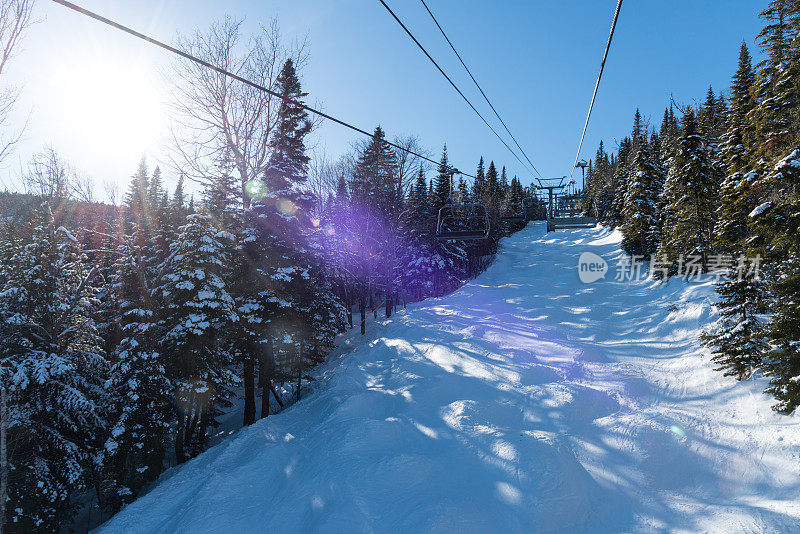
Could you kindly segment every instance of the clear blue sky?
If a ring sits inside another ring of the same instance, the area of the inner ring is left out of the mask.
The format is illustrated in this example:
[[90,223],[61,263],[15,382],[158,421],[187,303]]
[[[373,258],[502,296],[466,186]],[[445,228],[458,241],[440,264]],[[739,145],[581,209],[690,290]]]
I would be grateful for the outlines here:
[[[454,165],[472,172],[480,155],[497,162],[529,184],[531,177],[479,120],[402,31],[377,0],[245,0],[221,2],[216,0],[75,0],[80,4],[166,41],[227,14],[244,18],[250,30],[276,16],[288,37],[309,35],[311,60],[301,77],[306,88],[327,112],[371,131],[379,123],[390,135],[414,133],[437,155],[446,141]],[[49,143],[100,183],[114,181],[125,184],[143,153],[156,161],[161,140],[157,124],[162,113],[155,104],[151,115],[142,113],[143,102],[155,102],[152,94],[126,111],[124,99],[147,93],[155,83],[155,71],[167,63],[167,54],[75,14],[47,0],[38,0],[37,12],[40,22],[31,30],[11,72],[12,82],[24,85],[19,114],[32,112],[25,142],[0,172],[0,187],[11,184],[31,153]],[[522,145],[544,176],[562,176],[570,171],[614,10],[615,0],[511,1],[427,0],[432,10]],[[602,138],[610,147],[629,130],[636,106],[657,125],[671,94],[681,103],[703,98],[709,84],[726,91],[736,65],[739,45],[745,39],[755,54],[754,39],[761,26],[757,15],[767,0],[710,0],[626,1],[623,5],[617,31],[582,154],[588,160]],[[493,117],[418,0],[386,0],[488,119]],[[333,124],[324,124],[317,133],[318,146],[332,158],[343,152],[356,135]],[[94,82],[95,76],[116,62],[114,74],[136,73],[133,92]],[[83,85],[109,113],[78,109],[72,96]],[[136,123],[137,136],[127,132],[126,122]]]

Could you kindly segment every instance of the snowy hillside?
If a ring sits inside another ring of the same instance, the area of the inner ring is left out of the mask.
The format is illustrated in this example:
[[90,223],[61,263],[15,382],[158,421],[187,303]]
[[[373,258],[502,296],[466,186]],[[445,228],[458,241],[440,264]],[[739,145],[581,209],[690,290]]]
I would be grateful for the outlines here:
[[667,284],[615,282],[612,275],[592,284],[582,284],[577,277],[577,258],[585,250],[601,255],[613,266],[621,255],[618,235],[604,230],[570,230],[544,235],[544,225],[534,224],[503,242],[503,251],[489,270],[454,294],[407,309],[375,331],[378,337],[338,357],[324,368],[314,390],[295,406],[245,429],[181,467],[168,472],[150,493],[127,507],[99,530],[104,533],[155,532],[608,532],[635,531],[788,532],[800,525],[800,429],[796,418],[775,415],[759,381],[738,383],[713,370],[698,341],[699,329],[712,318],[713,287],[674,280]]

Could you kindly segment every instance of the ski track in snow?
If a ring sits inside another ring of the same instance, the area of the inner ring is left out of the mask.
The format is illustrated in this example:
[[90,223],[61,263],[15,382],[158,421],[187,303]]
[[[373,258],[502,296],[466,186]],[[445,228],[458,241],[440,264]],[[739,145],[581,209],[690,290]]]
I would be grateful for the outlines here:
[[[614,266],[621,257],[619,234],[598,228],[544,233],[544,224],[533,224],[502,242],[502,253],[485,273],[453,294],[413,306],[381,324],[373,341],[359,344],[320,368],[312,390],[297,404],[239,432],[183,466],[169,471],[152,491],[129,506],[98,530],[104,534],[138,532],[589,532],[788,532],[800,529],[800,430],[797,419],[772,413],[762,379],[740,383],[715,371],[698,339],[700,329],[713,318],[714,286],[673,280],[668,283],[614,281]],[[606,279],[584,286],[577,277],[577,258],[585,250],[602,255],[611,267]]]

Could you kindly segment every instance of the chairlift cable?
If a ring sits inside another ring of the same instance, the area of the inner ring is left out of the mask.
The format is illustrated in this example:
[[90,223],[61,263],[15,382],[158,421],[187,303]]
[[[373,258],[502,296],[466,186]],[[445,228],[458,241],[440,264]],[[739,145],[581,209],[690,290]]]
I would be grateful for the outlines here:
[[596,98],[603,73],[605,64],[608,56],[614,33],[623,0],[618,0],[617,3],[611,27],[597,79],[590,105],[583,130],[575,160],[570,176],[571,179],[580,157],[581,148],[584,141],[592,111]]
[[454,53],[494,113],[519,150],[539,177],[537,180],[541,177],[541,174],[515,138],[480,85],[467,66],[459,53],[428,6],[425,0],[421,0],[421,2]]
[[[237,81],[278,98],[285,99],[282,95],[266,87],[228,71],[215,65],[121,24],[66,0],[51,0],[54,2],[74,11],[156,46]],[[309,106],[297,100],[289,99],[302,109],[309,112],[371,138],[374,136],[365,130]],[[417,157],[435,165],[441,163],[419,153],[384,139],[387,145]],[[476,179],[475,176],[461,172],[466,176]]]
[[528,169],[528,166],[519,157],[515,152],[498,133],[451,79],[410,31],[407,27],[388,5],[384,0],[379,0],[380,2],[424,54],[433,64],[436,68],[445,78],[461,97],[478,116],[482,121],[511,153],[524,168]]

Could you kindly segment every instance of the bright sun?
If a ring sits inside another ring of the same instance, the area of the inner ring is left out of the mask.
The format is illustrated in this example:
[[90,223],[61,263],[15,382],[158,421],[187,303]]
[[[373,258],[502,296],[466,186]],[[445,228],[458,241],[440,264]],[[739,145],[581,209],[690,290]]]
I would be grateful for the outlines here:
[[164,105],[155,80],[155,74],[141,65],[116,63],[110,59],[93,56],[82,61],[72,61],[59,65],[53,77],[53,85],[61,121],[70,127],[70,134],[79,138],[73,140],[93,151],[100,150],[105,157],[110,157],[145,153],[159,141],[165,129]]

